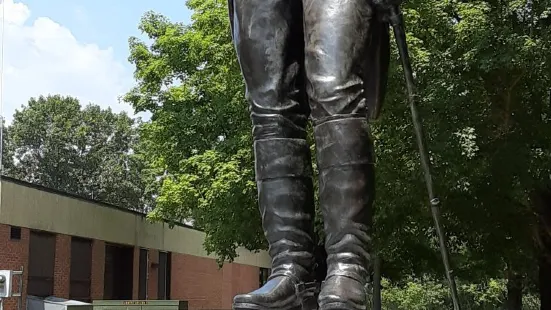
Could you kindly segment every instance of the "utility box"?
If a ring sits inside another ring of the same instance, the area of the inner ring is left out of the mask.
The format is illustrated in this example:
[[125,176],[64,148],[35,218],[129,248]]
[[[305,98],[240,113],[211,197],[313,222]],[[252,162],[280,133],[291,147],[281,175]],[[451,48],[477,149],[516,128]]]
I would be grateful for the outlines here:
[[93,302],[93,310],[188,310],[188,301],[170,300],[125,300],[127,301],[119,300],[97,300]]
[[10,270],[0,270],[0,298],[7,298],[12,296],[12,271]]
[[91,304],[78,301],[74,300],[70,300],[51,296],[52,297],[42,298],[28,295],[27,298],[27,310],[92,310],[92,306]]

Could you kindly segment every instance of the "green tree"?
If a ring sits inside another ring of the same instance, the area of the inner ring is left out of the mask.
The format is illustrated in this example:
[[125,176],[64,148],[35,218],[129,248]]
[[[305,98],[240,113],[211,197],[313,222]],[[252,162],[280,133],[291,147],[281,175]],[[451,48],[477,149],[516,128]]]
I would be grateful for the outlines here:
[[154,211],[149,215],[153,218],[181,221],[193,218],[194,226],[207,232],[206,251],[216,252],[221,260],[233,259],[239,246],[254,250],[264,248],[265,244],[256,205],[256,189],[253,173],[250,125],[242,80],[231,43],[226,3],[222,1],[197,1],[188,1],[188,6],[194,10],[193,23],[189,26],[171,22],[163,16],[150,12],[144,15],[139,28],[154,42],[150,46],[134,37],[130,39],[131,61],[136,67],[135,76],[139,84],[125,96],[125,100],[133,105],[137,111],[148,111],[152,113],[151,121],[142,128],[142,149],[149,161],[152,175],[158,177],[159,194]]
[[[448,288],[440,281],[435,281],[428,278],[420,279],[410,279],[405,285],[395,285],[391,282],[387,280],[382,280],[385,287],[382,298],[383,302],[382,309],[387,310],[395,310],[418,309],[429,310],[452,309],[453,305],[449,295]],[[479,281],[472,283],[463,283],[459,282],[458,288],[462,307],[465,309],[489,310],[502,309],[507,299],[507,292],[505,280],[500,279],[488,279],[484,281]],[[526,302],[522,309],[529,310],[541,309],[536,296],[529,294],[526,297]]]
[[[131,61],[136,67],[135,76],[138,81],[137,86],[125,96],[125,100],[133,105],[137,111],[148,111],[152,113],[152,121],[145,125],[142,134],[143,149],[150,162],[152,173],[161,181],[156,184],[159,194],[154,212],[150,214],[150,218],[180,221],[192,218],[195,226],[204,230],[207,234],[206,249],[210,252],[216,252],[221,260],[234,259],[238,245],[254,250],[264,248],[265,244],[256,207],[256,191],[254,182],[251,147],[252,143],[247,104],[244,99],[244,87],[230,36],[227,9],[225,1],[189,1],[188,5],[194,12],[190,26],[171,22],[163,16],[150,12],[143,16],[140,27],[152,44],[148,44],[135,38],[130,39]],[[422,229],[407,238],[392,238],[402,240],[395,248],[409,265],[408,253],[403,248],[413,251],[421,244],[426,248]],[[407,177],[385,174],[392,183],[409,179],[408,170],[403,170]],[[396,203],[400,208],[402,218],[414,216],[402,203]],[[422,187],[421,183],[417,188],[406,187],[407,192],[417,191],[417,201],[421,200]],[[411,137],[408,126],[398,125],[407,138]],[[402,247],[408,240],[422,240],[411,247]],[[400,79],[393,79],[396,90],[402,90]],[[391,162],[384,160],[387,165],[385,171],[394,169]],[[401,116],[395,121],[402,121],[407,114],[400,110]],[[404,149],[403,145],[394,150],[399,153]],[[405,200],[412,200],[411,196],[404,196]],[[396,220],[396,216],[390,216],[391,221]],[[417,209],[426,211],[424,206]]]
[[7,175],[29,182],[81,196],[134,209],[143,209],[149,200],[144,195],[144,182],[141,176],[142,163],[133,153],[138,140],[138,122],[130,118],[125,113],[115,114],[110,109],[102,110],[98,105],[88,105],[82,108],[78,100],[71,97],[51,96],[35,98],[31,98],[28,103],[15,113],[13,122],[7,129],[4,141],[6,145],[4,152],[4,167],[12,164],[13,168],[4,170]]
[[2,158],[1,173],[3,175],[10,175],[14,168],[14,162],[13,158],[14,154],[9,131],[5,124],[2,124],[2,133],[1,131],[2,137],[1,139],[2,143],[1,154]]
[[[536,220],[529,195],[549,182],[551,144],[547,134],[551,129],[548,117],[549,99],[548,95],[551,76],[549,1],[481,1],[469,2],[451,1],[430,2],[412,1],[405,9],[415,69],[421,93],[422,108],[435,166],[435,180],[444,203],[446,223],[459,274],[463,277],[501,276],[506,268],[513,283],[509,283],[511,308],[518,309],[522,293],[518,275],[527,275],[535,266],[533,235]],[[379,195],[381,208],[396,208],[402,202],[412,216],[419,200],[412,197],[421,190],[408,183],[420,184],[418,161],[404,145],[408,135],[399,124],[407,124],[402,110],[404,104],[396,92],[391,92],[384,121],[377,129],[380,142],[379,157],[389,161],[380,168],[379,177],[390,183],[381,189],[389,193]],[[411,230],[434,236],[421,216],[406,221],[396,218],[401,223],[413,222]],[[384,216],[400,216],[409,212],[385,212]],[[400,174],[400,182],[393,183],[389,176]],[[384,257],[391,261],[398,256],[387,252]],[[387,251],[397,247],[391,245],[381,247]],[[388,218],[384,222],[392,223]]]
[[[549,172],[550,142],[545,133],[550,130],[546,109],[551,68],[548,0],[540,1],[422,1],[412,0],[405,5],[409,42],[421,98],[421,106],[435,169],[434,176],[443,205],[445,222],[457,272],[462,278],[501,276],[506,267],[517,273],[526,273],[533,261],[532,227],[534,220],[528,193],[545,182]],[[130,38],[131,60],[138,83],[124,98],[138,110],[152,112],[152,121],[144,126],[142,144],[159,192],[156,208],[151,217],[157,219],[167,218],[176,221],[190,219],[207,234],[206,249],[217,254],[221,260],[232,259],[238,246],[254,249],[265,247],[256,208],[252,163],[250,125],[242,80],[230,36],[226,0],[191,0],[186,3],[193,13],[191,25],[170,22],[166,17],[150,12],[144,15],[139,26],[151,43]],[[382,118],[373,127],[378,157],[376,226],[378,247],[385,262],[384,271],[388,277],[398,279],[400,275],[442,271],[417,153],[397,53],[393,49],[388,96]]]

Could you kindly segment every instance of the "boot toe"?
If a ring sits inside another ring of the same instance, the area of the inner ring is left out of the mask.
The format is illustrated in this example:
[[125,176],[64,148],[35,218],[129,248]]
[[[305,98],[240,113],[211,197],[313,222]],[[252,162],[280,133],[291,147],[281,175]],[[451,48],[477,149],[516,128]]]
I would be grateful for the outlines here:
[[367,306],[367,292],[364,286],[356,280],[343,276],[332,276],[325,281],[322,287],[319,297],[319,302],[320,310],[365,310]]
[[272,279],[259,289],[247,294],[236,295],[233,300],[233,310],[250,309],[274,309],[283,310],[300,309],[301,300],[297,295],[295,283],[292,278],[285,276],[280,276]]

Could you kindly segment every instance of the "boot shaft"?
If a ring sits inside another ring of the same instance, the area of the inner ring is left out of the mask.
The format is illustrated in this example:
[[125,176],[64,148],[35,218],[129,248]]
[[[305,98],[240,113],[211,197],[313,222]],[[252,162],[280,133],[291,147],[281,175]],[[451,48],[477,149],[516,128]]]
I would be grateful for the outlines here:
[[325,245],[328,256],[327,261],[328,268],[327,277],[338,275],[345,276],[356,280],[363,284],[367,283],[369,276],[369,267],[371,259],[371,244],[372,208],[375,192],[374,181],[373,146],[366,117],[350,117],[348,118],[338,118],[326,121],[316,126],[314,130],[319,171],[319,181],[320,207],[323,215],[326,238]]
[[314,259],[313,255],[314,245],[314,205],[311,158],[308,143],[303,139],[274,138],[268,139],[256,140],[254,145],[255,153],[255,164],[258,192],[259,206],[264,232],[269,245],[269,253],[272,258],[272,278],[285,274],[310,281],[313,275]]

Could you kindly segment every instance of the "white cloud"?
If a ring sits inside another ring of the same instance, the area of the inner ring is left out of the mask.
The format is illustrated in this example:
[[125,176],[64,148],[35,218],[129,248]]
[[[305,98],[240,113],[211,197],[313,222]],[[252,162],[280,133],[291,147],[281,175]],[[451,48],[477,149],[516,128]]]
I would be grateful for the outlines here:
[[10,122],[15,111],[31,97],[50,94],[70,95],[79,98],[83,105],[91,102],[105,107],[109,106],[115,111],[125,110],[132,114],[131,106],[118,102],[117,98],[129,89],[133,83],[132,74],[123,65],[115,59],[111,48],[103,49],[94,44],[85,44],[81,42],[66,28],[47,17],[41,17],[31,18],[31,10],[27,5],[13,0],[1,0],[0,8],[5,5],[4,40],[4,91],[3,114]]

